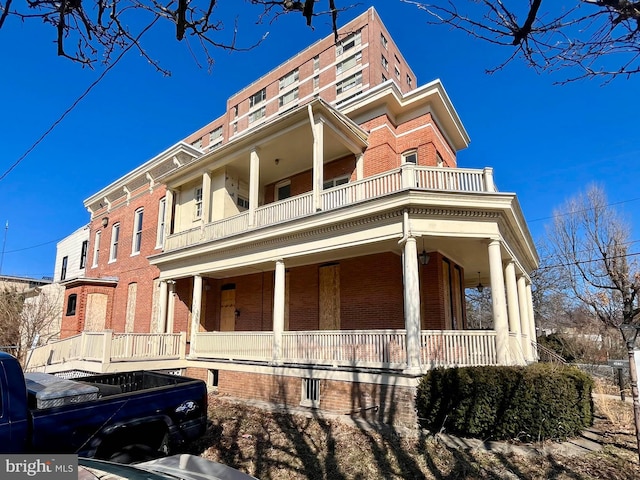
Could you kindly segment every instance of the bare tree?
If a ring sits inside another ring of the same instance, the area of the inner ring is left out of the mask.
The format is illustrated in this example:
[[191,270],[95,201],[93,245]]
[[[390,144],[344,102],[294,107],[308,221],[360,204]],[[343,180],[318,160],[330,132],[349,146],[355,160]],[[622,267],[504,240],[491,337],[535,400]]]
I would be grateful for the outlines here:
[[637,382],[637,373],[634,355],[635,340],[640,326],[640,308],[637,303],[640,290],[640,269],[634,253],[629,251],[631,229],[618,213],[609,205],[604,190],[592,185],[586,192],[568,200],[563,206],[554,212],[554,220],[549,232],[549,240],[560,275],[579,300],[591,310],[603,324],[617,328],[627,344],[631,386],[634,405],[634,415],[639,458],[640,456],[640,401]]
[[[160,66],[159,62],[148,54],[142,38],[151,28],[162,22],[172,24],[177,41],[191,42],[188,48],[199,47],[210,67],[214,63],[213,49],[238,50],[252,48],[256,44],[241,48],[237,38],[237,23],[232,27],[225,25],[217,13],[218,0],[170,0],[163,2],[156,0],[65,0],[0,0],[0,29],[12,18],[25,22],[30,21],[50,27],[54,35],[57,54],[86,66],[92,66],[99,61],[108,65],[129,49],[135,49],[150,63],[165,74],[170,73]],[[255,7],[256,22],[271,21],[281,15],[300,11],[310,27],[314,16],[331,15],[333,23],[333,30],[337,33],[336,20],[338,12],[334,0],[327,0],[328,11],[317,11],[314,0],[297,1],[287,0],[246,0]]]
[[567,81],[588,77],[601,77],[608,81],[619,76],[629,76],[640,72],[640,1],[628,0],[574,0],[570,2],[559,2],[555,0],[468,0],[464,2],[449,0],[436,0],[429,2],[401,0],[405,3],[412,4],[429,13],[433,20],[428,23],[437,24],[444,23],[486,42],[509,47],[512,51],[504,62],[488,71],[493,72],[502,68],[512,60],[519,57],[536,70],[577,69],[577,73],[569,77]]
[[0,346],[10,351],[10,353],[15,353],[20,343],[20,318],[23,302],[22,296],[15,287],[5,287],[0,289]]

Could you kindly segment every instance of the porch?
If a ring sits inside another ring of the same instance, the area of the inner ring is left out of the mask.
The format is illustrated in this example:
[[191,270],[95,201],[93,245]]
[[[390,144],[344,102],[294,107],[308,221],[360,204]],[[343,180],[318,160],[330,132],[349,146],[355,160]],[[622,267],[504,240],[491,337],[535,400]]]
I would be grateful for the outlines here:
[[[31,352],[24,370],[54,373],[72,370],[92,372],[111,372],[144,369],[178,369],[213,361],[220,363],[253,363],[259,365],[279,365],[330,368],[338,370],[365,369],[385,370],[401,372],[408,367],[406,330],[350,330],[346,331],[283,331],[281,350],[275,348],[273,332],[200,332],[195,334],[187,354],[186,333],[172,334],[145,334],[102,332],[87,332],[38,347]],[[419,374],[438,367],[497,365],[496,332],[489,330],[421,330],[419,337]],[[520,339],[515,337],[509,351],[514,364],[521,358]]]
[[402,167],[377,175],[354,181],[322,191],[319,195],[319,206],[316,207],[315,193],[311,191],[254,208],[253,204],[244,212],[169,235],[165,238],[164,251],[166,252],[215,240],[251,230],[301,218],[311,215],[319,211],[326,212],[409,189],[436,191],[476,193],[481,192],[492,193],[496,192],[492,168],[476,169],[465,169],[434,167],[424,167],[407,164]]

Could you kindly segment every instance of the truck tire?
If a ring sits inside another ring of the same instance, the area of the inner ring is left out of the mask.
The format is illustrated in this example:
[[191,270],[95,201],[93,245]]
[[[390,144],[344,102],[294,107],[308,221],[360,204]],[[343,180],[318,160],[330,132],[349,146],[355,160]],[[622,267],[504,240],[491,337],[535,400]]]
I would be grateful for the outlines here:
[[161,424],[155,424],[143,425],[132,428],[126,428],[104,439],[96,451],[95,458],[107,460],[122,463],[135,463],[154,459],[168,455],[170,448],[169,434],[165,425]]

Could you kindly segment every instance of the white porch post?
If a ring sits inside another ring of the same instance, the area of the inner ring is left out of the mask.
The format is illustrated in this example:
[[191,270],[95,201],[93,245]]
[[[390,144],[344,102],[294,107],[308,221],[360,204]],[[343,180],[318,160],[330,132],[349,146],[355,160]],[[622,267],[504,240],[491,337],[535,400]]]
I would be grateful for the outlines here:
[[260,160],[257,148],[253,148],[250,153],[250,172],[249,195],[248,226],[252,227],[256,226],[256,210],[258,207],[259,183],[259,174]]
[[314,210],[317,211],[322,210],[322,195],[324,179],[323,178],[323,169],[324,165],[323,160],[324,154],[323,149],[324,127],[322,119],[314,117],[312,125],[314,139],[313,144],[313,198]]
[[190,340],[192,349],[194,348],[195,344],[196,335],[199,330],[200,322],[202,298],[202,288],[203,284],[201,275],[194,275],[192,306],[191,315],[192,313],[191,324],[191,333]]
[[495,186],[493,176],[493,168],[489,167],[485,167],[483,170],[485,188],[487,192],[494,192],[495,190]]
[[211,221],[211,215],[210,217],[211,207],[211,183],[212,179],[211,172],[204,172],[202,176],[202,211],[201,222],[202,228]]
[[407,365],[407,371],[412,372],[420,372],[420,332],[421,328],[420,309],[419,273],[416,240],[414,237],[408,237],[404,245],[403,264],[404,296],[406,339]]
[[167,188],[165,196],[165,204],[164,227],[164,237],[162,240],[164,249],[164,244],[167,236],[173,233],[171,228],[173,217],[172,219],[173,211],[174,197],[175,195],[173,190]]
[[160,290],[159,294],[158,317],[158,329],[159,333],[167,333],[167,308],[168,288],[167,281],[161,280],[159,283]]
[[273,322],[273,363],[277,365],[282,362],[282,338],[284,329],[285,311],[285,267],[283,259],[276,260],[274,286],[274,299]]
[[519,302],[521,325],[523,351],[527,362],[533,361],[530,337],[530,324],[526,286],[526,278],[522,275],[517,278],[517,285]]
[[514,339],[510,336],[509,344],[511,348],[511,352],[512,360],[517,363],[524,364],[525,362],[524,355],[521,344],[521,322],[518,298],[517,291],[517,287],[515,271],[515,262],[509,261],[505,267],[505,273],[507,300],[509,331],[516,335]]
[[494,240],[489,243],[488,249],[490,273],[492,304],[494,328],[496,332],[496,352],[498,365],[507,365],[510,363],[508,343],[509,343],[509,336],[504,281],[504,277],[502,268],[501,247],[500,241]]
[[360,153],[361,154],[356,155],[356,180],[362,180],[364,177],[364,159],[363,161],[364,154]]
[[167,333],[174,333],[174,323],[175,301],[175,280],[168,280],[168,291],[167,314]]
[[536,362],[538,358],[537,346],[537,340],[535,320],[534,313],[532,297],[532,290],[531,283],[526,283],[526,290],[527,304],[529,312],[529,325],[530,337],[533,359]]

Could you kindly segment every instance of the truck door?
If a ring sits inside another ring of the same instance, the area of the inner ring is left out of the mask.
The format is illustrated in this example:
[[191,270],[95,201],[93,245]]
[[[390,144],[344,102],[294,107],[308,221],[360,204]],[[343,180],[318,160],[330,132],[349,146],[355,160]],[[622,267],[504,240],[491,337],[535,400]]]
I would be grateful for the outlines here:
[[[4,364],[0,362],[0,445],[1,453],[17,453],[25,451],[27,444],[27,435],[28,429],[26,396],[24,399],[19,396],[14,398],[9,386],[8,377]],[[12,378],[17,390],[20,391],[20,385],[16,383],[18,379]]]

